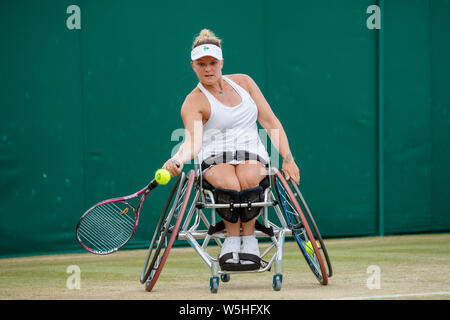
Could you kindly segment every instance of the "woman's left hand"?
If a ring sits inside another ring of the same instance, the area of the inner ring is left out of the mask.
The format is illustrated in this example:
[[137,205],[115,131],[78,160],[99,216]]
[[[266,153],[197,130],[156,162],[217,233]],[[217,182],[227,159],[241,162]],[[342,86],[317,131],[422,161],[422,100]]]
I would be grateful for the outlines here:
[[300,182],[300,173],[299,169],[291,155],[287,155],[286,159],[283,159],[282,170],[285,176],[286,180],[289,180],[291,177],[298,186]]

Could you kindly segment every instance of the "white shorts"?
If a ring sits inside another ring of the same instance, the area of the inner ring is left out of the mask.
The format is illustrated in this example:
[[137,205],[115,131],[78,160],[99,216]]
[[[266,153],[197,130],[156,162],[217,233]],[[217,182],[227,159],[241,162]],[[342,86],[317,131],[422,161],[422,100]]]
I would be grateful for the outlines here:
[[249,160],[258,161],[264,165],[267,169],[269,167],[269,163],[261,156],[244,151],[237,151],[233,152],[225,152],[222,154],[209,157],[203,161],[200,165],[202,170],[203,175],[208,169],[217,164],[228,163],[226,164],[236,165]]

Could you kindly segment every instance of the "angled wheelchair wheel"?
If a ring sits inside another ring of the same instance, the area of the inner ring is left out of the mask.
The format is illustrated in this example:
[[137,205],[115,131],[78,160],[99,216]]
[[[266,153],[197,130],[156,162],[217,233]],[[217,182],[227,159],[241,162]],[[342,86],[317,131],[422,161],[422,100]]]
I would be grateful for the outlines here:
[[153,257],[157,256],[156,251],[160,251],[162,247],[165,243],[170,230],[170,226],[173,218],[174,212],[172,209],[175,204],[176,200],[175,199],[179,197],[179,193],[181,192],[181,187],[186,183],[186,177],[183,171],[178,177],[173,186],[167,201],[157,225],[150,244],[147,254],[143,270],[141,276],[140,281],[142,284],[146,282],[150,275],[153,270],[154,265],[149,268],[149,262],[156,263]]
[[300,206],[294,193],[280,171],[276,170],[274,175],[272,175],[272,184],[274,188],[279,205],[284,215],[288,227],[292,232],[293,236],[310,268],[317,279],[322,285],[328,285],[328,274],[324,264],[322,244],[319,246],[306,218]]
[[306,218],[309,222],[309,224],[312,228],[312,232],[314,235],[316,240],[319,244],[318,246],[319,250],[321,250],[326,262],[328,278],[332,277],[333,273],[331,262],[324,242],[316,223],[306,202],[303,196],[295,182],[290,178],[288,182],[291,187],[295,197],[297,201],[304,213],[306,213]]
[[178,234],[182,219],[187,207],[189,200],[195,177],[195,172],[192,170],[186,175],[182,172],[172,189],[151,241],[140,280],[141,283],[145,283],[145,290],[150,292],[156,283],[163,268],[173,244]]

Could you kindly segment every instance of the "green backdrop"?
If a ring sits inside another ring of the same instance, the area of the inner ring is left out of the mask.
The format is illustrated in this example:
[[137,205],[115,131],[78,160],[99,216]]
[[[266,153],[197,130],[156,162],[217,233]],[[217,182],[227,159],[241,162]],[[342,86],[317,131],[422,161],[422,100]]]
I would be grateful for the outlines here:
[[[171,137],[174,130],[181,128],[180,107],[185,97],[198,82],[190,66],[189,52],[193,38],[203,28],[210,28],[223,40],[224,74],[247,73],[257,82],[287,132],[292,150],[301,170],[301,188],[324,237],[356,236],[443,231],[450,231],[449,187],[450,169],[450,61],[450,4],[448,0],[359,0],[279,1],[265,0],[213,2],[209,1],[129,1],[7,0],[0,3],[0,35],[1,47],[0,70],[0,222],[0,256],[82,251],[75,238],[75,226],[81,214],[92,205],[103,199],[131,193],[144,186],[180,141]],[[138,231],[126,248],[146,248],[170,188],[157,188],[144,206]],[[373,4],[382,6],[382,30],[367,29],[367,8]],[[66,21],[71,14],[65,10],[73,3],[81,8],[81,29],[67,29]]]

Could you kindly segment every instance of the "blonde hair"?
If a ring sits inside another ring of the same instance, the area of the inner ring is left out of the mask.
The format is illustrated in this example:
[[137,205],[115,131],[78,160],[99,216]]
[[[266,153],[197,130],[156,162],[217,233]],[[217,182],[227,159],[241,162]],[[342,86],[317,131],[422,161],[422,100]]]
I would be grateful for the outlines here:
[[222,40],[217,37],[211,30],[207,29],[202,29],[198,35],[195,38],[193,42],[192,49],[200,45],[207,44],[212,44],[221,47],[221,44]]

